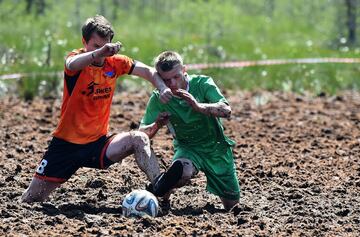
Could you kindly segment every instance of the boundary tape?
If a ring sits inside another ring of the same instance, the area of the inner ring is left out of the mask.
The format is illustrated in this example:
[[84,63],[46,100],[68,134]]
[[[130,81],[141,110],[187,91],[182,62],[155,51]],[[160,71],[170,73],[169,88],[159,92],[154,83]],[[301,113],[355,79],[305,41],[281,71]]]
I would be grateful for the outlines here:
[[243,61],[226,62],[220,63],[212,63],[192,64],[188,64],[187,67],[190,70],[198,69],[221,68],[237,68],[257,66],[279,65],[290,64],[308,64],[331,63],[342,63],[349,64],[360,63],[360,58],[303,58],[301,59],[273,59],[265,60]]
[[[213,63],[187,64],[186,66],[188,70],[197,70],[215,68],[238,68],[258,66],[280,65],[291,64],[309,64],[332,63],[336,63],[351,64],[360,63],[360,58],[301,58],[299,59],[272,59],[264,60],[242,61],[227,62]],[[46,72],[42,73],[19,73],[0,75],[0,80],[20,79],[25,77],[44,76],[53,76],[62,75],[62,72]]]

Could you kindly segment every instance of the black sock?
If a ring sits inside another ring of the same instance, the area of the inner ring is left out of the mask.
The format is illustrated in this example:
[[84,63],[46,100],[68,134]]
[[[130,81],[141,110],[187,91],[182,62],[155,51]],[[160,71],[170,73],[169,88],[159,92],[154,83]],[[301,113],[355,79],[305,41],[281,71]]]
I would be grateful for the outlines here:
[[174,188],[177,183],[181,180],[183,172],[183,166],[181,162],[182,161],[175,161],[168,170],[160,175],[156,180],[153,186],[153,191],[154,195],[161,197],[163,196],[172,189]]

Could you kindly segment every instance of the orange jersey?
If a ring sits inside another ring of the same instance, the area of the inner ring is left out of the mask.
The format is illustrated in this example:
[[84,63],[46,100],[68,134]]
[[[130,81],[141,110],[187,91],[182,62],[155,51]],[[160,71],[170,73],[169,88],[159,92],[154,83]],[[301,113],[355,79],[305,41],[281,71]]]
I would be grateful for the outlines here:
[[[63,98],[60,121],[53,135],[58,138],[65,140],[72,143],[81,144],[85,144],[96,140],[102,136],[107,134],[109,126],[110,109],[114,92],[116,87],[116,79],[123,74],[130,74],[135,66],[135,61],[125,55],[115,55],[106,58],[103,67],[98,67],[90,65],[79,71],[74,71],[68,70],[65,65],[64,76],[64,87]],[[84,48],[72,52],[67,56],[70,57],[85,52]]]

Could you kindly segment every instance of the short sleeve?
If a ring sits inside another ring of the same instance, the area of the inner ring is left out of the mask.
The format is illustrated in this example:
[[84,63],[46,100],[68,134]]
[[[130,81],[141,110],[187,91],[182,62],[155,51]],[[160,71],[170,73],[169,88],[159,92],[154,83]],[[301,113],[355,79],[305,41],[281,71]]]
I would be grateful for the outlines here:
[[215,83],[211,77],[208,77],[204,82],[203,89],[204,87],[204,92],[205,96],[204,96],[207,101],[211,103],[223,102],[227,104],[229,104],[225,97],[223,95],[220,90]]
[[85,52],[84,49],[76,49],[74,50],[67,55],[65,59],[64,71],[67,76],[72,76],[76,75],[79,71],[73,70],[69,70],[66,66],[66,60],[77,55]]
[[140,127],[143,126],[149,125],[155,122],[160,112],[162,112],[161,106],[160,104],[159,97],[157,94],[153,93],[150,98],[146,107],[145,113],[141,121],[140,126]]
[[116,55],[112,57],[113,59],[113,65],[115,68],[117,76],[118,77],[125,74],[131,74],[133,69],[134,69],[136,62],[136,61],[129,57],[124,55]]

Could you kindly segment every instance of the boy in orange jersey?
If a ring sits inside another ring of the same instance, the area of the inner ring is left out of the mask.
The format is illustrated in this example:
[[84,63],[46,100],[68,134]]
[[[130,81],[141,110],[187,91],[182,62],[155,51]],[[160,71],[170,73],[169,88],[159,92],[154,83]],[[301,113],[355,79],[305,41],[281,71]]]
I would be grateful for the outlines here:
[[155,69],[124,55],[118,55],[121,46],[119,42],[111,43],[114,33],[111,25],[103,16],[97,15],[95,17],[87,19],[82,28],[83,43],[84,48],[72,51],[66,59],[64,73],[64,89],[60,120],[49,146],[36,170],[35,174],[29,186],[21,197],[23,202],[34,202],[46,200],[50,193],[66,181],[81,167],[87,167],[105,169],[115,162],[120,162],[126,157],[133,153],[138,165],[152,183],[160,173],[159,167],[155,156],[151,153],[149,138],[145,133],[139,131],[123,132],[118,134],[108,135],[110,108],[116,84],[116,80],[120,75],[129,74],[139,76],[151,82],[159,91],[161,95],[161,100],[165,103],[171,99],[172,95],[171,91],[158,76]]

